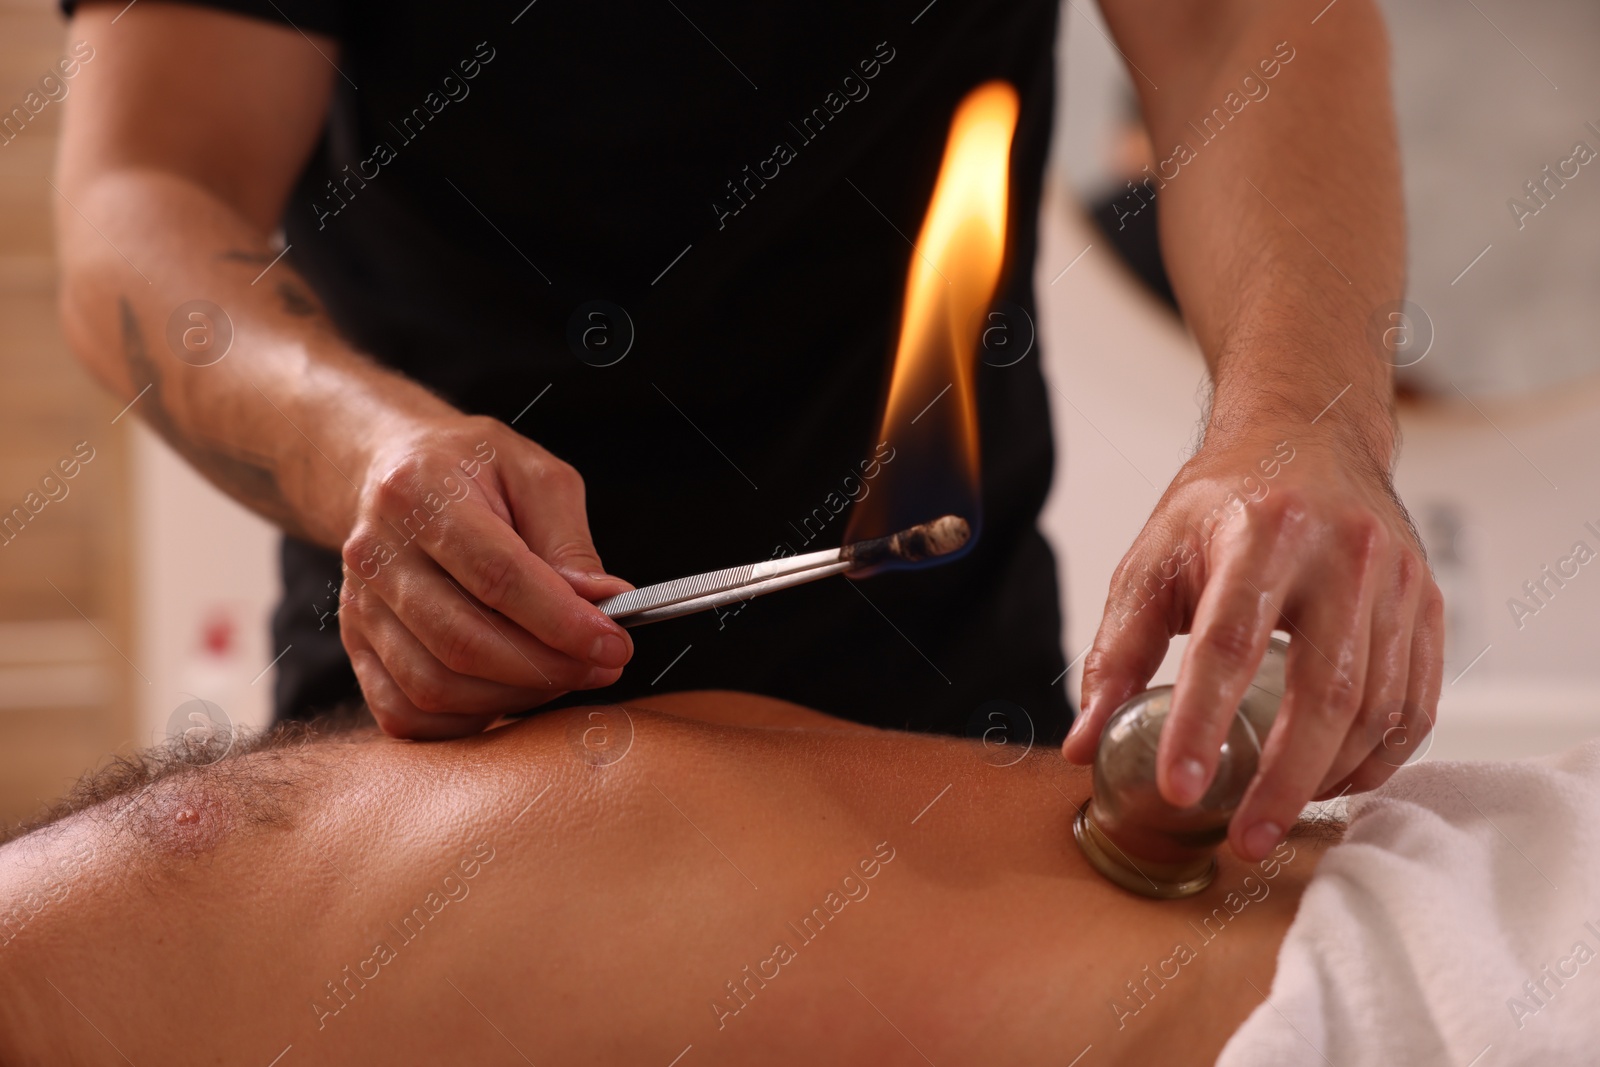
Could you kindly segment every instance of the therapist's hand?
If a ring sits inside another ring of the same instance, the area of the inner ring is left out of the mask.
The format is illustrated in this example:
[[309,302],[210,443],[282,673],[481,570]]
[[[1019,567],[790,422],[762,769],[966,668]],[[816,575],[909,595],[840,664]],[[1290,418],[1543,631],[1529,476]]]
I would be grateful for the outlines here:
[[390,427],[372,452],[359,492],[356,519],[342,548],[344,578],[339,615],[341,636],[370,709],[381,727],[391,735],[415,738],[452,737],[481,731],[501,714],[540,705],[568,691],[606,686],[617,680],[634,647],[626,631],[590,603],[632,588],[627,582],[606,574],[589,535],[583,479],[571,466],[496,420],[452,414]]
[[1383,471],[1333,432],[1301,424],[1294,428],[1256,427],[1204,448],[1181,469],[1112,578],[1105,614],[1085,664],[1082,714],[1065,744],[1065,755],[1076,763],[1092,762],[1104,723],[1123,701],[1147,685],[1175,634],[1193,633],[1180,665],[1173,706],[1158,752],[1158,788],[1168,802],[1185,807],[1201,797],[1213,778],[1222,742],[1275,627],[1290,633],[1286,697],[1263,752],[1261,766],[1230,826],[1230,843],[1242,859],[1258,860],[1275,847],[1309,799],[1372,788],[1386,779],[1430,730],[1441,686],[1443,603],[1411,526]]

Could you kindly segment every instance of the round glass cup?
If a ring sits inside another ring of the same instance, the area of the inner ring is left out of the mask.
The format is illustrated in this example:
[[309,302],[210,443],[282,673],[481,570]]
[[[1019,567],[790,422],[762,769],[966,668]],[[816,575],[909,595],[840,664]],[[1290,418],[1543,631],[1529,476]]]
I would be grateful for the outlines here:
[[1228,734],[1220,749],[1216,773],[1206,793],[1193,805],[1179,809],[1161,797],[1156,784],[1156,757],[1162,728],[1171,710],[1173,686],[1158,686],[1135,695],[1115,711],[1102,732],[1093,772],[1093,798],[1077,813],[1073,835],[1092,866],[1114,883],[1132,892],[1164,900],[1190,896],[1205,890],[1216,874],[1215,852],[1227,836],[1228,825],[1258,767],[1262,747],[1284,693],[1285,643],[1273,638],[1260,669],[1232,719]]

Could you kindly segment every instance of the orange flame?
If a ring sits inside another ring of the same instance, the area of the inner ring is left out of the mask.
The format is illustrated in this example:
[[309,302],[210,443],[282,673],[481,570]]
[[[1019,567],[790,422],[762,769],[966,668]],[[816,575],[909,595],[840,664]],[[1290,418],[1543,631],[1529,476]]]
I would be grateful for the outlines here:
[[852,512],[847,540],[879,536],[949,513],[961,514],[978,531],[979,440],[976,402],[975,359],[980,330],[1001,276],[1006,238],[1010,147],[1019,109],[1018,95],[1009,84],[995,80],[972,90],[956,109],[931,202],[910,262],[903,320],[892,371],[880,437],[904,460],[886,466],[882,484]]

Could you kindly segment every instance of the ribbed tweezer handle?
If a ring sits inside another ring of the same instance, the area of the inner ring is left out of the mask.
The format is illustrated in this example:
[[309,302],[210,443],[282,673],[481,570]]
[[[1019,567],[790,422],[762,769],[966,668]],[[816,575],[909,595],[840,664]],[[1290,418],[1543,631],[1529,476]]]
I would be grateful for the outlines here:
[[629,591],[600,602],[596,605],[602,612],[614,618],[745,585],[751,581],[758,564],[748,564],[686,577]]

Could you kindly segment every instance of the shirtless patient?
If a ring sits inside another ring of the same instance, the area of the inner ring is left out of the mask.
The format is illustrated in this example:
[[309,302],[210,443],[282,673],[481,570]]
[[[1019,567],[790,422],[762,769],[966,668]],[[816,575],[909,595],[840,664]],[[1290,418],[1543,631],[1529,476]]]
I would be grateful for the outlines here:
[[1047,749],[1025,757],[971,740],[881,732],[762,698],[726,693],[666,695],[628,706],[555,712],[463,740],[418,745],[364,729],[296,739],[154,777],[130,771],[82,788],[91,804],[0,849],[0,1064],[615,1064],[1066,1064],[1092,1044],[1090,1064],[1209,1063],[1271,986],[1276,954],[1327,839],[1297,834],[1259,865],[1224,856],[1214,887],[1187,902],[1150,902],[1116,889],[1087,867],[1072,840],[1070,818],[1089,793],[1088,775]]

